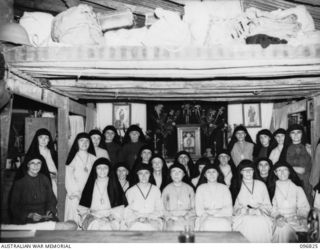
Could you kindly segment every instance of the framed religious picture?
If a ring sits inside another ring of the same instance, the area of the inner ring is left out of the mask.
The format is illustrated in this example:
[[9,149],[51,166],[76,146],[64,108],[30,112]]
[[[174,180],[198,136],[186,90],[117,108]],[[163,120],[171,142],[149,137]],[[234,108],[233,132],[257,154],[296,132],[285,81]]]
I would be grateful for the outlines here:
[[192,157],[200,157],[201,155],[201,151],[200,130],[200,126],[196,125],[177,125],[178,141],[178,151],[182,151],[183,150],[188,152],[191,156]]
[[303,111],[299,112],[288,114],[288,127],[289,127],[294,124],[298,124],[304,126],[306,126],[306,122],[307,118],[306,120],[307,113],[306,111]]
[[113,106],[113,124],[117,130],[123,130],[125,131],[131,124],[131,105],[127,103],[114,103]]
[[308,99],[307,102],[307,120],[313,120],[314,118],[314,103],[313,99]]
[[254,127],[261,127],[261,108],[260,103],[247,103],[242,105],[243,111],[243,123],[247,128]]

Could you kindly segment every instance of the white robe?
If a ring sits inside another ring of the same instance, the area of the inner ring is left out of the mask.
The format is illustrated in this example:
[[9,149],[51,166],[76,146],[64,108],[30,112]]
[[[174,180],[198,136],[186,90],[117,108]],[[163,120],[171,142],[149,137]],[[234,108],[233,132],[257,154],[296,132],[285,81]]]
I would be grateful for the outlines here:
[[231,194],[227,186],[223,184],[219,183],[206,183],[201,185],[197,189],[195,198],[196,214],[197,214],[196,227],[195,229],[198,231],[231,231],[232,214],[233,210],[232,205],[232,199]]
[[[125,223],[129,230],[155,231],[161,231],[163,227],[163,223],[161,218],[163,215],[163,206],[161,198],[161,194],[160,190],[156,186],[151,184],[151,190],[145,200],[137,186],[139,183],[126,191],[126,195],[128,203],[128,205],[125,209],[124,216]],[[141,218],[147,218],[147,221],[140,221]],[[145,192],[144,195],[147,195]]]
[[314,203],[314,207],[318,209],[319,211],[320,209],[320,195],[319,191],[316,191],[315,194]]
[[154,179],[157,187],[160,189],[162,182],[162,176],[160,175],[161,176],[153,174]]
[[200,176],[200,175],[196,177],[191,180],[192,183],[194,187],[197,187],[198,181],[199,183]]
[[187,227],[192,230],[194,229],[195,211],[195,204],[194,198],[195,200],[195,195],[192,187],[186,183],[182,182],[180,186],[177,186],[171,183],[165,187],[162,193],[162,198],[164,207],[165,229],[169,231],[183,231]]
[[272,162],[274,165],[279,160],[281,153],[283,149],[283,144],[282,147],[277,146],[277,147],[272,150],[269,156],[269,158]]
[[253,154],[254,144],[246,141],[245,141],[241,144],[240,142],[236,142],[233,147],[231,151],[231,156],[236,167],[237,167],[240,162],[244,159],[247,159],[252,160],[253,158]]
[[129,186],[129,183],[126,179],[124,183],[121,183],[120,180],[119,181],[124,193],[128,190]]
[[[116,208],[111,208],[111,206],[107,190],[108,180],[107,178],[105,181],[99,182],[96,180],[93,191],[92,196],[92,200],[91,204],[90,209],[86,207],[79,205],[78,210],[79,215],[81,218],[81,226],[83,230],[119,230],[120,228],[124,206],[114,207]],[[96,186],[99,185],[99,187]]]
[[[74,220],[79,226],[80,218],[78,214],[77,210],[83,189],[85,185],[91,170],[93,164],[96,159],[95,155],[89,154],[87,162],[83,162],[77,152],[75,156],[70,164],[66,166],[65,184],[67,193],[66,197],[65,206],[65,216],[64,220]],[[84,170],[86,166],[87,170]]]
[[285,217],[285,223],[283,227],[277,226],[275,224],[275,229],[273,237],[273,242],[293,242],[297,240],[296,231],[307,231],[307,224],[306,219],[308,215],[310,208],[307,198],[302,188],[295,185],[290,179],[285,183],[278,181],[276,183],[276,187],[274,196],[272,202],[273,206],[272,211],[272,216],[275,218],[280,215]]
[[99,147],[95,147],[95,151],[97,159],[98,158],[105,158],[110,159],[107,150],[103,149]]
[[232,178],[233,176],[231,168],[231,167],[229,164],[225,166],[221,166],[220,164],[220,169],[223,174],[224,178],[224,181],[228,187],[230,187]]
[[[271,212],[271,204],[268,192],[266,187],[263,182],[258,180],[254,180],[254,186],[253,193],[249,192],[242,182],[240,191],[235,202],[234,208],[234,212],[233,231],[240,231],[250,242],[265,243],[271,242],[272,236],[272,220],[270,216]],[[254,208],[260,207],[258,209],[249,209],[248,205]]]
[[48,169],[50,173],[50,175],[52,186],[53,192],[55,196],[56,198],[57,196],[57,169],[55,164],[52,158],[50,150],[48,149],[42,150],[44,149],[39,148],[40,154],[45,158]]

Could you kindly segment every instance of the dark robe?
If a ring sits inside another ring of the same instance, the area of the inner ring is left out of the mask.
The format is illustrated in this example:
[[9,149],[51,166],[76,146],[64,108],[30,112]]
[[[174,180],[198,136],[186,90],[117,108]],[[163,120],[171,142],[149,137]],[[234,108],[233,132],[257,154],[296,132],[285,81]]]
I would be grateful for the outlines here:
[[27,217],[29,213],[37,213],[41,215],[46,215],[47,211],[51,211],[54,216],[57,211],[56,209],[57,201],[53,193],[51,184],[48,178],[40,173],[35,177],[31,177],[28,173],[23,177],[15,182],[13,187],[11,201],[11,210],[13,217],[13,222],[17,224],[22,224],[35,222],[33,220]]
[[312,166],[312,162],[311,157],[307,151],[305,145],[301,144],[292,144],[288,147],[287,152],[287,161],[290,165],[294,167],[297,166],[305,168],[305,173],[303,174],[299,174],[297,173],[299,177],[303,182],[303,188],[305,192],[310,203],[311,205],[313,200],[312,195],[312,187],[309,182],[310,174]]
[[108,152],[110,159],[110,161],[112,165],[113,166],[120,161],[118,161],[119,154],[121,147],[120,145],[114,142],[110,142],[112,143],[105,143],[106,149]]
[[259,151],[257,159],[265,157],[268,157],[269,155],[269,151],[268,153],[269,149],[268,147],[263,147],[263,145],[260,149],[260,151]]
[[123,162],[127,164],[130,170],[132,169],[135,162],[138,156],[139,150],[140,152],[141,147],[145,145],[145,143],[139,141],[135,143],[130,142],[125,144],[121,149],[119,155],[119,162]]

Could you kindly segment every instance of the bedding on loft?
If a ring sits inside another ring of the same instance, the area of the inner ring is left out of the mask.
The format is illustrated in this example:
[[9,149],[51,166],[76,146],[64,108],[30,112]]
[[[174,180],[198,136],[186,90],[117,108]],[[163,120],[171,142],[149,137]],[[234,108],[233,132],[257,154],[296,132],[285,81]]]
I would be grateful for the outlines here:
[[27,31],[31,44],[36,47],[51,46],[93,45],[108,46],[156,46],[179,49],[192,46],[211,47],[219,45],[231,46],[245,44],[259,44],[264,48],[272,44],[287,44],[295,46],[316,43],[320,40],[320,31],[316,31],[314,20],[304,5],[300,5],[287,9],[268,12],[252,7],[243,10],[240,1],[217,1],[213,2],[190,2],[185,5],[182,19],[180,13],[158,8],[154,10],[152,21],[146,20],[146,24],[152,23],[140,28],[134,28],[134,16],[128,11],[119,13],[103,14],[95,13],[92,7],[83,4],[70,8],[54,17],[50,14],[35,12],[27,12],[20,18],[20,23]]

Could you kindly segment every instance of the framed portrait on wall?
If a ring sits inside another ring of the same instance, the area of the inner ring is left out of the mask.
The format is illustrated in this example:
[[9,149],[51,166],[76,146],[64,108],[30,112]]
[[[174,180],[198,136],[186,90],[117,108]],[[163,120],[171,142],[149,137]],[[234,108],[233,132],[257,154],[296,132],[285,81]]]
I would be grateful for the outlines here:
[[307,113],[307,120],[313,120],[314,118],[314,103],[313,99],[308,99],[307,102],[307,109],[306,107]]
[[117,130],[126,130],[131,124],[131,105],[127,103],[114,103],[113,106],[113,124]]
[[247,128],[254,127],[260,127],[262,126],[261,121],[261,107],[260,103],[247,103],[242,105],[243,111],[243,120],[244,126],[249,127]]
[[188,152],[191,156],[192,157],[200,157],[201,155],[201,151],[200,130],[200,126],[196,125],[177,125],[178,140],[177,145],[178,143],[178,151],[182,151],[183,150]]
[[288,114],[288,127],[289,127],[294,124],[298,124],[304,126],[306,126],[307,118],[306,120],[307,113],[306,111],[302,111],[300,112],[299,112]]

